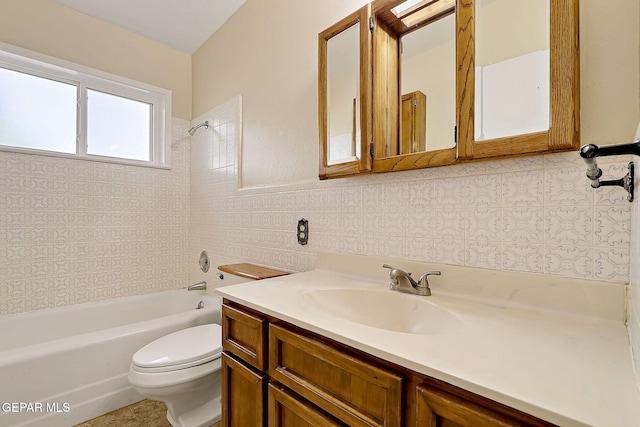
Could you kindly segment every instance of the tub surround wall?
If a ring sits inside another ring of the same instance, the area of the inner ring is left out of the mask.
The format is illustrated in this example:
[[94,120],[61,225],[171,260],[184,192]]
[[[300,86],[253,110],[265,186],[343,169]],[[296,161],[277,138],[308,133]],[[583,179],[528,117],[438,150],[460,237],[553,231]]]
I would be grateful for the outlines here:
[[0,151],[0,285],[0,315],[16,313],[125,296],[154,292],[186,286],[188,277],[187,259],[189,212],[189,138],[185,136],[190,123],[180,119],[173,119],[172,170],[168,170],[7,152]]

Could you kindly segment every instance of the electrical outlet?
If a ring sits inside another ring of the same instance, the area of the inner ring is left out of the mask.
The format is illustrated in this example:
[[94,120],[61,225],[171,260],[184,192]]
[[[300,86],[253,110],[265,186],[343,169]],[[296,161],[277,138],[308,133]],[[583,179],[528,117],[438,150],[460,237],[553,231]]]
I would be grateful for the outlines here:
[[306,245],[308,242],[308,221],[303,218],[298,221],[297,230],[297,239],[299,244],[302,245]]

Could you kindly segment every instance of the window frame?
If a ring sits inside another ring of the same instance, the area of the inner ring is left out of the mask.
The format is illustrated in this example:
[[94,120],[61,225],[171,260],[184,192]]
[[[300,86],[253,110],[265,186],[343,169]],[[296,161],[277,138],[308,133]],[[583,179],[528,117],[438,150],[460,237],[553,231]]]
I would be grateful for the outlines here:
[[[76,128],[76,154],[39,149],[9,146],[0,144],[0,151],[5,151],[58,157],[75,158],[86,160],[169,169],[171,165],[171,112],[172,94],[170,90],[165,89],[81,65],[0,42],[0,67],[10,70],[75,86],[77,87]],[[87,93],[88,89],[144,103],[150,104],[152,109],[151,122],[150,160],[148,161],[98,155],[87,153]]]

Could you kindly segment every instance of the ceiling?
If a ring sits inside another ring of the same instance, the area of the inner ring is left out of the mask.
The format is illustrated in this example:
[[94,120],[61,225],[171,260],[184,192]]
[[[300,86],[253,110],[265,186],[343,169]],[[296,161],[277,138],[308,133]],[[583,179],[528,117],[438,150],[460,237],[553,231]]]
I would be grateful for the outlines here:
[[52,0],[55,2],[101,20],[138,34],[186,53],[193,54],[246,0]]

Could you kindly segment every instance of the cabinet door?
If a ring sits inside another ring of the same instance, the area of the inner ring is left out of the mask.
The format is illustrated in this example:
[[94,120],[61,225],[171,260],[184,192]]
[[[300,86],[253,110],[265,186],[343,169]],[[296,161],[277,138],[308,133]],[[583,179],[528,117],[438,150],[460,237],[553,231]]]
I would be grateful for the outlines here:
[[265,393],[267,375],[257,372],[223,353],[222,358],[222,403],[223,427],[257,427],[264,426],[265,419],[264,415]]
[[371,141],[371,83],[372,79],[371,58],[371,33],[369,25],[371,6],[368,4],[319,34],[318,61],[318,101],[320,145],[319,179],[347,176],[371,171],[371,158],[369,145]]
[[[538,7],[548,4],[548,11],[539,15],[549,17],[548,21],[529,22],[526,26],[520,24],[512,14],[510,19],[498,19],[510,13],[507,6],[512,7],[516,2],[497,2],[483,10],[487,3],[473,0],[459,2],[456,11],[458,17],[457,40],[458,49],[457,98],[458,111],[459,159],[481,159],[558,151],[577,150],[580,145],[580,93],[579,0],[555,0],[523,2],[520,8],[529,6]],[[496,85],[495,81],[506,83],[526,76],[524,83],[531,83],[535,93],[539,95],[541,87],[546,87],[547,98],[531,96],[531,92],[520,92],[505,84]],[[481,58],[481,54],[504,52],[504,45],[500,41],[519,42],[510,47],[524,50],[510,58]],[[531,123],[520,128],[514,124],[535,117],[534,111],[546,113],[548,124],[544,130],[535,125],[527,131]],[[520,42],[533,40],[541,35],[539,29],[548,29],[546,47],[526,48]],[[538,59],[531,63],[531,54],[547,50],[547,65]],[[546,70],[546,80],[539,84],[533,72],[535,68]],[[508,105],[511,109],[481,108],[489,100],[499,106]],[[519,14],[529,20],[537,16],[535,12],[520,9]],[[507,35],[505,28],[522,29],[521,37],[516,34]],[[517,113],[536,103],[538,108],[521,115]],[[526,100],[522,106],[516,106],[507,99]],[[489,36],[483,41],[483,36],[491,29],[501,37]],[[489,123],[493,123],[488,135],[484,135]],[[500,128],[505,127],[495,132],[495,124]],[[546,104],[549,110],[539,107]]]
[[352,427],[401,427],[402,387],[403,378],[392,372],[380,368],[311,337],[305,336],[279,326],[271,324],[269,330],[270,343],[269,372],[270,377],[319,407]]
[[325,413],[315,406],[290,392],[280,385],[269,384],[268,389],[268,405],[269,409],[268,422],[268,427],[347,427],[347,425],[332,417]]
[[460,396],[443,391],[429,385],[421,384],[416,389],[416,427],[549,427],[553,425],[495,402],[487,401],[480,404],[481,398],[470,393],[471,399],[465,399]]

